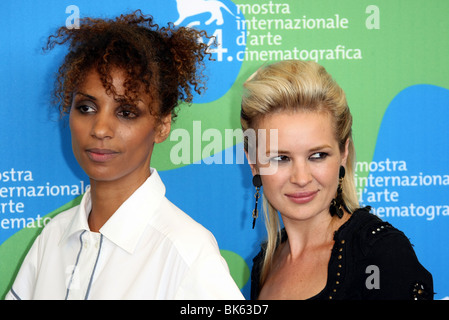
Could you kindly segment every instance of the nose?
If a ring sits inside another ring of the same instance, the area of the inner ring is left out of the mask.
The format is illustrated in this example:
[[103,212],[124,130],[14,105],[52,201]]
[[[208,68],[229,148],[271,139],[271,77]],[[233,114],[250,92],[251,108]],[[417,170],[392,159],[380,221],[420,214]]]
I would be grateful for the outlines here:
[[94,120],[92,124],[91,132],[91,136],[96,138],[99,139],[104,139],[113,138],[114,134],[113,124],[113,120],[104,113],[100,112],[95,115],[95,116]]
[[303,187],[310,183],[312,180],[312,174],[308,165],[307,162],[297,162],[292,164],[292,168],[290,178],[290,182],[297,185],[301,187]]

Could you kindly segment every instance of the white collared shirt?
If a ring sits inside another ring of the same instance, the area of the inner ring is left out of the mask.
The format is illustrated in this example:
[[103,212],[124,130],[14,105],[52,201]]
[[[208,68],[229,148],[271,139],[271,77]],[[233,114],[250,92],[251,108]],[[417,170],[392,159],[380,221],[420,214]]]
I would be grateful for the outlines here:
[[179,209],[165,197],[165,187],[156,170],[152,168],[151,175],[141,187],[122,205],[97,233],[91,232],[88,226],[87,219],[91,209],[91,191],[87,191],[79,205],[59,214],[46,226],[29,251],[6,299],[243,299],[242,295],[229,273],[227,264],[221,256],[215,239],[211,233]]

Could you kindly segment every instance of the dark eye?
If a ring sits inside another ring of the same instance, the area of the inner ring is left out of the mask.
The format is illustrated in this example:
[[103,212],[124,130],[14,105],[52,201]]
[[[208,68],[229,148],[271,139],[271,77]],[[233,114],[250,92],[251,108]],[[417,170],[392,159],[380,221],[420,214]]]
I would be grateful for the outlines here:
[[122,108],[118,113],[119,116],[126,119],[132,119],[138,117],[138,112],[133,109],[135,108],[131,108],[131,107],[129,108]]
[[83,104],[81,105],[76,106],[76,109],[83,114],[86,114],[95,112],[95,109],[91,106]]
[[271,161],[278,162],[286,162],[290,160],[290,158],[288,156],[284,155],[279,155],[275,157],[273,157],[269,160]]
[[311,160],[321,160],[325,159],[328,155],[328,153],[322,152],[318,152],[313,154],[308,158]]

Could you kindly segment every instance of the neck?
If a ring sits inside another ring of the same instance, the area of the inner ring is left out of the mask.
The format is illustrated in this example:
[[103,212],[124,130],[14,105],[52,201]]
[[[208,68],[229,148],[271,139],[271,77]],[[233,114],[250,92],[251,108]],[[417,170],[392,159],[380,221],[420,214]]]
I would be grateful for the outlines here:
[[333,243],[334,232],[349,219],[350,215],[346,212],[341,219],[335,216],[333,217],[326,211],[306,220],[299,220],[283,219],[284,224],[288,237],[288,243],[289,253],[291,257],[299,257],[306,249],[312,249],[324,246],[332,245]]
[[89,227],[92,232],[99,232],[100,229],[128,198],[145,182],[149,175],[144,177],[143,177],[137,181],[129,181],[128,183],[125,181],[97,181],[92,179],[90,180],[91,188],[91,196],[92,208],[88,220]]

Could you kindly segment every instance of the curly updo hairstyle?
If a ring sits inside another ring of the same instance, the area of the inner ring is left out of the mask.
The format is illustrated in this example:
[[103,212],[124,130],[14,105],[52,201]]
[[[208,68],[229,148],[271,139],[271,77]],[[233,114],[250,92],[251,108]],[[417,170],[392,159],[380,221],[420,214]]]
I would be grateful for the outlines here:
[[[153,20],[152,16],[142,14],[140,9],[130,14],[122,15],[114,19],[102,19],[86,18],[80,19],[80,27],[71,29],[60,27],[55,34],[49,37],[44,51],[52,50],[56,45],[68,44],[69,51],[58,71],[54,95],[61,114],[69,113],[72,101],[73,94],[91,70],[97,71],[107,93],[117,98],[131,103],[138,98],[138,93],[143,91],[151,97],[150,111],[158,118],[171,114],[173,120],[176,116],[176,108],[180,102],[192,103],[193,90],[199,94],[205,90],[204,61],[206,56],[212,61],[207,44],[197,41],[199,37],[209,38],[205,32],[183,27],[176,28],[171,22],[165,27],[159,27]],[[124,96],[118,96],[112,84],[111,71],[117,68],[123,70],[126,76]]]

